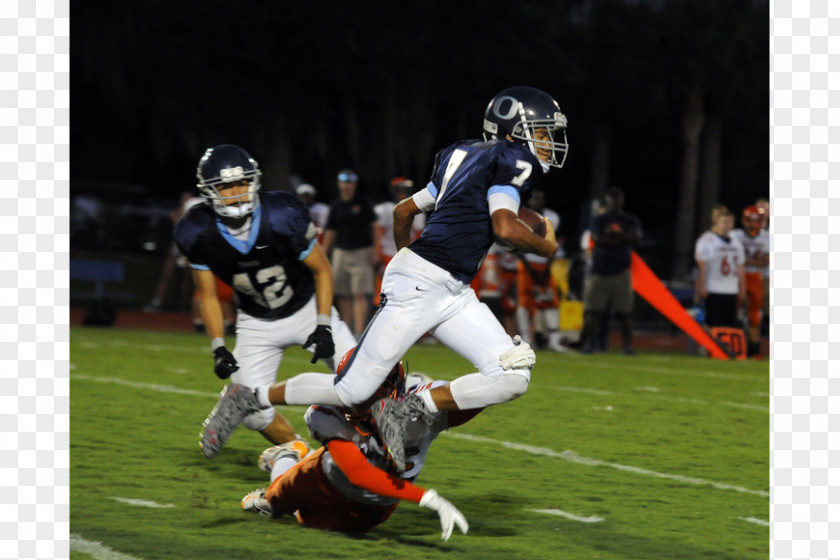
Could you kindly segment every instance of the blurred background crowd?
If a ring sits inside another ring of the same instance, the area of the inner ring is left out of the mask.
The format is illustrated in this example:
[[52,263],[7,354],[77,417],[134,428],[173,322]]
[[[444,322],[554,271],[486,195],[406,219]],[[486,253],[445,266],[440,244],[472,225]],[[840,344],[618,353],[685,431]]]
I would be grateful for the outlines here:
[[[569,120],[570,153],[563,171],[547,176],[540,205],[556,212],[561,249],[554,265],[559,300],[582,301],[587,263],[585,235],[611,187],[619,187],[626,197],[625,209],[642,224],[642,236],[633,248],[688,306],[695,283],[694,241],[709,228],[714,205],[726,205],[736,215],[769,193],[769,8],[766,0],[572,0],[507,2],[374,2],[340,4],[193,1],[125,3],[94,0],[72,5],[71,64],[71,258],[120,261],[125,279],[107,291],[118,308],[190,310],[192,297],[188,271],[172,252],[172,226],[195,191],[195,165],[206,147],[224,143],[244,145],[262,166],[264,190],[281,189],[312,199],[315,217],[341,197],[339,171],[356,172],[358,193],[372,206],[376,228],[387,228],[385,204],[426,185],[437,150],[459,139],[480,136],[482,113],[492,94],[511,85],[531,85],[553,94]],[[667,328],[667,321],[643,304],[634,306],[634,322]],[[94,293],[89,283],[71,282],[71,304],[86,304]],[[376,247],[371,265],[377,271],[387,259],[387,248]],[[367,306],[375,304],[375,286]]]

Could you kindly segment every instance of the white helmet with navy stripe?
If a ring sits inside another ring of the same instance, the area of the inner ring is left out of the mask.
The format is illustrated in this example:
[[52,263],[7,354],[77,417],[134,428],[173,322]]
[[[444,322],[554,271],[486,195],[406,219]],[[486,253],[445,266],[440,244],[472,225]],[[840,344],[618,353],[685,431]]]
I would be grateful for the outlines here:
[[[525,144],[536,158],[538,148],[544,149],[550,147],[551,151],[547,164],[559,168],[563,166],[568,150],[566,135],[567,120],[554,99],[542,90],[523,86],[517,86],[503,90],[490,101],[484,115],[484,139],[504,139],[509,135],[513,141]],[[535,145],[535,129],[543,128],[547,130],[549,137],[548,141],[536,141],[539,146]]]
[[[242,218],[248,216],[256,209],[258,202],[256,194],[260,187],[260,172],[256,161],[244,150],[238,146],[226,144],[217,146],[207,149],[199,162],[197,170],[198,188],[202,196],[220,216],[235,218]],[[247,181],[248,189],[245,195],[222,196],[218,190],[242,181]],[[243,198],[238,204],[227,204],[225,200]]]

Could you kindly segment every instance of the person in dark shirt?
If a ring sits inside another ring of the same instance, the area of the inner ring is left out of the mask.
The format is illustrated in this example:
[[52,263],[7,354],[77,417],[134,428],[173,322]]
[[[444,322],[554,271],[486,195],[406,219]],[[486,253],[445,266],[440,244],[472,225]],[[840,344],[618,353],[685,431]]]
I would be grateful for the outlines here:
[[640,223],[635,216],[623,212],[624,196],[623,191],[616,187],[608,189],[605,197],[606,211],[592,219],[590,229],[593,243],[591,274],[587,282],[584,297],[584,309],[587,316],[587,327],[583,337],[584,341],[583,353],[591,353],[595,351],[596,332],[606,308],[611,307],[620,324],[624,354],[633,355],[631,315],[633,303],[633,291],[631,285],[630,269],[632,248],[641,238],[642,234]]
[[331,257],[335,294],[340,315],[358,337],[364,329],[374,285],[374,268],[378,263],[378,257],[374,250],[374,240],[377,233],[376,223],[377,217],[370,202],[357,191],[358,175],[354,170],[344,169],[337,176],[339,196],[330,206],[329,216],[323,238],[324,252]]

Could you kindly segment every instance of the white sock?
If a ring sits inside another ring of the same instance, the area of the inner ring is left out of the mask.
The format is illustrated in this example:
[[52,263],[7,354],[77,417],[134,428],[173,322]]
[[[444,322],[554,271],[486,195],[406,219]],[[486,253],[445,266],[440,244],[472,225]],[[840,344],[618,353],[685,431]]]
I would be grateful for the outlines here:
[[271,473],[271,478],[272,482],[277,478],[286,472],[294,466],[298,461],[292,456],[288,456],[286,457],[282,457],[275,462],[272,468]]
[[552,346],[556,346],[560,345],[559,320],[558,308],[550,308],[541,311],[541,315],[548,331],[549,339],[549,344]]
[[273,406],[269,399],[269,392],[271,384],[257,387],[255,391],[257,399],[260,405],[264,408],[269,408]]
[[516,312],[516,321],[520,336],[526,343],[531,344],[531,317],[528,309],[521,307],[517,307]]
[[320,373],[303,373],[287,380],[285,384],[285,400],[287,405],[310,405],[314,404],[344,406],[334,388],[335,375]]
[[430,390],[426,389],[428,390],[423,390],[416,393],[423,401],[427,410],[432,413],[439,412],[435,404],[431,395]]

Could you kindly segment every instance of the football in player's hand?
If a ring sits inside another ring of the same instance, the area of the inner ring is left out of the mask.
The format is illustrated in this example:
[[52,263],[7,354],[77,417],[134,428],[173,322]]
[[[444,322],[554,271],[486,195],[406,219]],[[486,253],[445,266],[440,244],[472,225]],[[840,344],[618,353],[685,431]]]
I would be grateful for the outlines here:
[[531,228],[535,233],[541,237],[545,237],[546,233],[546,227],[544,218],[542,215],[531,209],[526,207],[520,207],[518,213],[518,218]]

